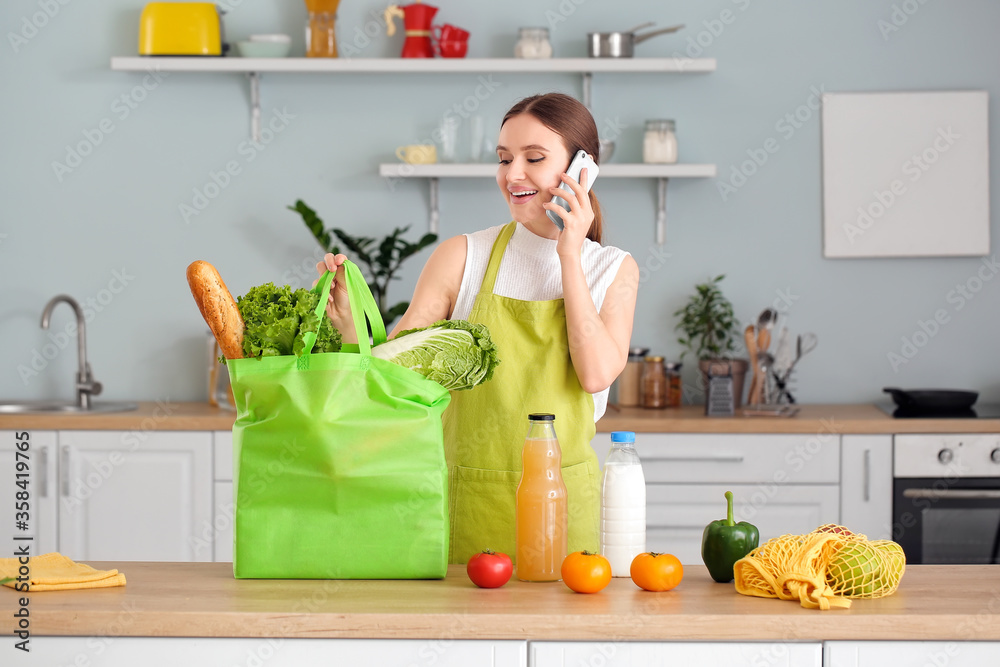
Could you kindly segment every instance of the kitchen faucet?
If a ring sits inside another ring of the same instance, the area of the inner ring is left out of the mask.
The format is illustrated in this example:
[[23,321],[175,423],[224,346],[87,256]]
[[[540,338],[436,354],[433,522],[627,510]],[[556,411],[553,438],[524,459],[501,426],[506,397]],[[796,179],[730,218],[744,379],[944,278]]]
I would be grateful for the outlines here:
[[49,329],[51,313],[57,303],[64,302],[74,309],[77,321],[78,352],[79,368],[76,378],[77,406],[82,409],[87,410],[91,407],[91,396],[99,395],[102,390],[102,385],[93,379],[92,372],[86,356],[86,341],[85,320],[83,312],[78,302],[68,295],[61,294],[54,297],[46,304],[41,320],[41,328]]

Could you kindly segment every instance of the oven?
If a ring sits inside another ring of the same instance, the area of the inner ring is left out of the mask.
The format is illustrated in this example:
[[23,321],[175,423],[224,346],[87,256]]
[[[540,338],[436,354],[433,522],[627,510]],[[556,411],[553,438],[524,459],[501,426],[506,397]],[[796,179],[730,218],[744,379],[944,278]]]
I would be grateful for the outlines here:
[[1000,435],[968,434],[921,434],[917,435],[898,435],[894,437],[893,522],[892,536],[903,548],[909,564],[977,564],[1000,563]]

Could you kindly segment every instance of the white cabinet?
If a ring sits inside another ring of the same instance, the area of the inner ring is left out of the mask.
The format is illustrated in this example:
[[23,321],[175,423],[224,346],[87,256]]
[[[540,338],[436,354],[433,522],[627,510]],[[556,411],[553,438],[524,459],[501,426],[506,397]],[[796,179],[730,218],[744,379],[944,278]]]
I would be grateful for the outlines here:
[[465,667],[472,665],[487,667],[527,667],[527,641],[517,641],[358,639],[206,638],[69,637],[44,637],[32,642],[29,665],[99,664],[103,667],[174,667],[178,665],[265,665],[269,667],[327,667],[331,665],[377,665],[381,667],[409,667],[415,665],[434,665],[438,667]]
[[854,531],[862,533],[871,539],[892,539],[893,457],[893,443],[891,435],[843,435],[841,441],[842,458],[841,475],[840,522]]
[[825,642],[824,647],[824,667],[882,667],[887,664],[896,667],[981,667],[1000,664],[1000,642],[948,642],[942,641],[908,642],[875,641],[865,642]]
[[235,518],[235,502],[233,494],[233,468],[232,431],[216,431],[213,435],[214,468],[215,472],[214,485],[214,517],[211,538],[214,543],[214,560],[220,562],[231,562],[233,558],[233,529]]
[[[735,520],[751,522],[759,528],[761,542],[785,534],[810,532],[821,524],[840,521],[840,435],[826,433],[807,435],[785,434],[684,434],[638,433],[636,442],[647,486],[647,549],[675,554],[684,564],[701,564],[701,535],[708,522],[726,517],[725,490],[734,492]],[[602,462],[607,450],[607,434],[599,434],[591,444]]]
[[213,555],[211,543],[198,542],[197,535],[212,523],[212,435],[206,432],[156,431],[62,431],[58,433],[59,457],[59,551],[76,560],[212,561]]
[[737,521],[747,521],[758,527],[761,543],[784,534],[799,534],[808,533],[824,523],[835,521],[838,513],[839,489],[833,485],[647,484],[647,550],[675,554],[683,564],[702,564],[701,545],[704,528],[710,521],[726,518],[725,490],[733,491],[736,500],[734,513]]
[[532,667],[565,667],[583,665],[604,665],[608,667],[646,667],[674,665],[696,665],[700,667],[757,667],[764,664],[770,667],[822,667],[822,647],[821,643],[749,642],[718,643],[712,642],[529,642],[529,660]]
[[[56,458],[57,454],[57,434],[53,431],[19,430],[15,431],[0,431],[0,516],[3,557],[10,557],[17,553],[18,548],[28,545],[30,554],[36,555],[57,550]],[[22,519],[14,513],[26,506],[20,503],[27,503],[27,530],[18,529],[17,521]],[[19,480],[27,480],[27,484],[18,484]],[[27,478],[16,476],[27,473]],[[27,452],[24,445],[19,443],[27,443]],[[32,540],[17,539],[28,537]]]

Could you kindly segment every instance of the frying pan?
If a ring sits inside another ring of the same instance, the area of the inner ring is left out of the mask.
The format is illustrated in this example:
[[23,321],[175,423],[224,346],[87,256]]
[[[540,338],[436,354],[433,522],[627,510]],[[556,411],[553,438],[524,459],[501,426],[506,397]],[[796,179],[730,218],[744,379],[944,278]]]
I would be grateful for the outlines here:
[[978,392],[951,390],[905,390],[897,388],[884,388],[883,392],[891,394],[894,402],[900,409],[907,411],[926,411],[933,412],[962,411],[971,409],[978,398]]

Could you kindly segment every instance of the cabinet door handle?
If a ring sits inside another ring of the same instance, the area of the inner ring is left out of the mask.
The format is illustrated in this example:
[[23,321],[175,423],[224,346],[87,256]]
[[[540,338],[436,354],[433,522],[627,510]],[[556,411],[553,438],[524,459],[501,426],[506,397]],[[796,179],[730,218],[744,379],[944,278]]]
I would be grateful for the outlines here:
[[871,477],[870,450],[866,449],[864,452],[863,463],[863,499],[865,503],[870,502],[870,487]]
[[61,449],[60,471],[59,472],[61,490],[61,494],[64,498],[69,496],[69,481],[70,471],[69,467],[70,463],[70,448],[64,445]]
[[719,456],[707,456],[685,457],[650,457],[651,460],[675,462],[706,462],[729,463],[742,463],[745,458],[741,455],[721,455]]
[[39,493],[40,497],[44,498],[48,497],[48,448],[44,446],[39,449],[39,465],[40,469],[39,480]]
[[908,498],[937,499],[1000,499],[1000,489],[995,490],[958,489],[951,490],[947,489],[930,489],[912,488],[903,490],[903,497]]

